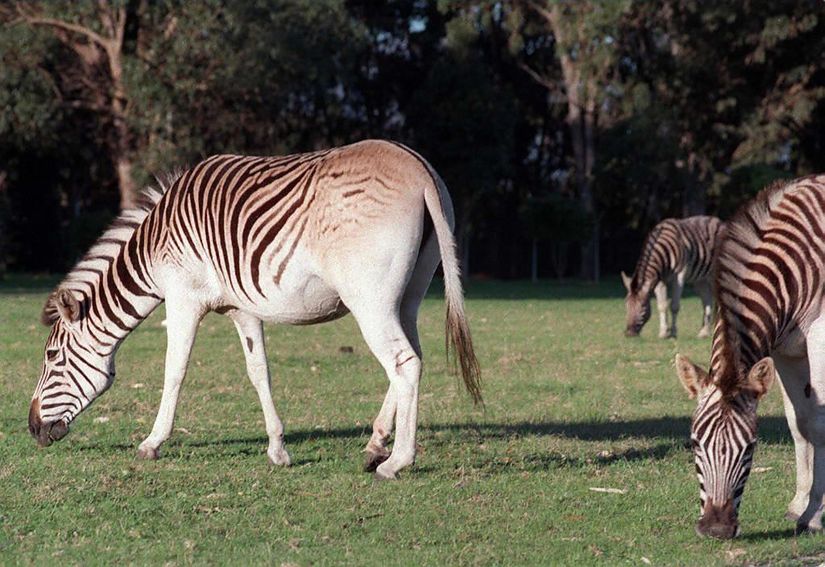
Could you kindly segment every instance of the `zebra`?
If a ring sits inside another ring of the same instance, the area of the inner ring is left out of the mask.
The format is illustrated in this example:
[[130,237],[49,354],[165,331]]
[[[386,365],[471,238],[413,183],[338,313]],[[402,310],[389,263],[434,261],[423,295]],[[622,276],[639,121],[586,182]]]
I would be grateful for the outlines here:
[[[115,378],[114,355],[125,337],[162,302],[166,304],[167,337],[164,384],[158,413],[151,432],[138,447],[138,458],[158,459],[160,446],[171,435],[178,397],[199,322],[211,310],[231,317],[242,343],[247,372],[262,406],[269,443],[266,454],[274,465],[290,465],[290,458],[284,446],[284,427],[273,405],[262,321],[302,325],[321,323],[352,313],[368,346],[387,374],[389,387],[367,443],[365,469],[380,479],[394,479],[399,470],[415,462],[417,407],[422,355],[417,328],[417,311],[440,261],[443,266],[446,302],[446,332],[465,385],[475,402],[482,403],[479,368],[466,316],[453,234],[454,212],[445,184],[427,161],[406,146],[394,142],[369,140],[337,148],[282,157],[212,156],[147,193],[137,209],[124,212],[48,298],[41,319],[52,328],[46,344],[42,372],[33,395],[29,415],[30,432],[43,447],[65,436],[73,419],[112,384]],[[394,424],[397,432],[391,453],[387,446]]]
[[[659,338],[675,338],[677,334],[676,320],[679,311],[682,292],[686,283],[692,283],[703,304],[703,324],[698,334],[700,338],[709,337],[712,317],[712,291],[711,287],[713,250],[725,226],[717,217],[697,216],[683,219],[666,219],[655,226],[647,237],[632,277],[622,272],[622,280],[627,292],[625,300],[626,312],[626,324],[625,337],[637,337],[650,317],[650,297],[655,294],[659,316]],[[668,300],[668,288],[670,288],[670,303],[671,321],[669,327],[667,320]]]
[[731,538],[739,533],[738,510],[751,467],[756,443],[757,405],[778,375],[783,397],[786,417],[795,445],[797,477],[796,492],[788,507],[786,518],[796,521],[797,532],[822,530],[822,502],[825,491],[825,256],[825,174],[771,184],[733,217],[720,244],[716,262],[715,293],[719,315],[714,331],[709,373],[683,356],[676,356],[677,375],[691,398],[699,397],[692,421],[691,436],[700,488],[701,515],[696,529],[699,534],[722,538]]

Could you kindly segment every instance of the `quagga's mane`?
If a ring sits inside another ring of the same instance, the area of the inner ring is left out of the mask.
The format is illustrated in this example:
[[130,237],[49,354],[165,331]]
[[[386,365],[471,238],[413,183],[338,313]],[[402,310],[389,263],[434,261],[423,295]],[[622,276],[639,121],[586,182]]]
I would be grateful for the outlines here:
[[[138,196],[135,206],[120,213],[89,249],[80,261],[76,263],[56,289],[66,288],[73,289],[90,283],[100,276],[100,264],[103,262],[112,263],[133,234],[159,202],[166,192],[183,174],[185,170],[179,169],[156,177],[157,185],[145,187]],[[53,292],[46,303],[41,316],[41,322],[48,327],[52,324],[57,316],[57,310],[52,300]]]
[[763,306],[749,294],[743,292],[747,286],[757,291],[763,301],[781,290],[762,287],[753,277],[754,272],[764,275],[773,271],[780,272],[783,268],[775,265],[773,258],[768,266],[755,262],[774,211],[789,190],[799,187],[799,182],[809,178],[792,181],[786,180],[777,180],[768,185],[753,199],[739,208],[723,230],[714,255],[715,275],[714,293],[719,316],[714,333],[711,366],[717,384],[724,397],[732,398],[739,390],[749,367],[767,354],[780,329],[777,321],[770,321],[771,317],[776,316],[776,306]]

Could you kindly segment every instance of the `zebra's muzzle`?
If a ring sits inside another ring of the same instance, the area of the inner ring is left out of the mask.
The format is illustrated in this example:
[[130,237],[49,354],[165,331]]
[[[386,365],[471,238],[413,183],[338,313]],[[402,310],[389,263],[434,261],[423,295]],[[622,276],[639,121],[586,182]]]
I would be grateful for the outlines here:
[[623,334],[627,337],[638,337],[640,333],[639,332],[639,331],[633,328],[627,327]]
[[698,535],[720,539],[730,539],[736,537],[739,533],[739,528],[737,514],[732,499],[730,499],[721,506],[714,505],[709,499],[705,506],[702,516],[696,526],[696,531]]
[[44,423],[40,416],[40,404],[38,399],[32,401],[29,413],[29,431],[41,447],[46,447],[66,436],[69,430],[68,422],[62,420],[51,423]]

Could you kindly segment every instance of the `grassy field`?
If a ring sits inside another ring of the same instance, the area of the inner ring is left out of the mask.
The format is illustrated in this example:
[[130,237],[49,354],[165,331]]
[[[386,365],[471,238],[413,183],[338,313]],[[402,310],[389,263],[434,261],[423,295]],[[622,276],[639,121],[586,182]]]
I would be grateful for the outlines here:
[[[68,563],[362,564],[402,565],[461,564],[680,564],[807,564],[825,562],[825,537],[795,537],[783,515],[794,488],[793,450],[776,388],[761,407],[760,444],[741,509],[742,537],[729,542],[701,540],[694,533],[699,497],[690,453],[685,447],[693,405],[678,384],[671,362],[676,351],[707,364],[710,341],[693,338],[701,317],[697,298],[684,301],[678,341],[658,341],[654,321],[636,341],[622,337],[624,316],[619,279],[600,285],[472,282],[468,290],[468,310],[483,371],[486,409],[476,409],[460,391],[444,360],[443,303],[440,293],[430,293],[419,321],[425,353],[417,463],[396,482],[378,483],[362,471],[363,449],[386,388],[386,379],[366,348],[352,318],[314,327],[267,327],[267,337],[276,407],[287,425],[286,442],[294,464],[289,470],[268,467],[263,419],[256,396],[245,375],[242,350],[229,320],[212,314],[202,324],[181,399],[175,433],[155,463],[135,460],[136,446],[151,428],[160,395],[165,341],[161,309],[127,339],[118,356],[116,385],[75,421],[69,437],[47,449],[38,449],[26,430],[27,407],[39,372],[47,330],[38,324],[39,311],[53,281],[12,277],[0,286],[0,564]],[[622,492],[596,492],[593,488],[617,489]]]

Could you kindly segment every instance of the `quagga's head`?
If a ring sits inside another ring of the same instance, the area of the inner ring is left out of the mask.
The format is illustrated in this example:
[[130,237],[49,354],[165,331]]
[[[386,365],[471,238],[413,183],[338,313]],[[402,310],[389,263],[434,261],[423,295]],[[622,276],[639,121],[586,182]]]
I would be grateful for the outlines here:
[[29,413],[29,430],[40,446],[47,446],[65,436],[73,419],[97,397],[110,386],[114,378],[113,355],[103,355],[92,347],[83,329],[84,306],[69,289],[59,289],[47,299],[41,319],[44,324],[52,328],[46,344],[42,371],[33,396]]
[[718,380],[683,356],[676,355],[677,375],[691,398],[698,398],[698,404],[692,419],[691,438],[700,490],[700,503],[701,515],[696,527],[698,535],[727,539],[739,534],[738,512],[745,485],[750,472],[756,441],[756,412],[759,399],[767,392],[776,375],[772,359],[767,357],[754,364],[737,383],[736,388],[720,388]]
[[621,274],[623,283],[627,291],[625,299],[626,313],[626,328],[624,334],[628,337],[638,337],[642,328],[650,318],[651,312],[650,290],[634,288],[631,277],[623,272]]

